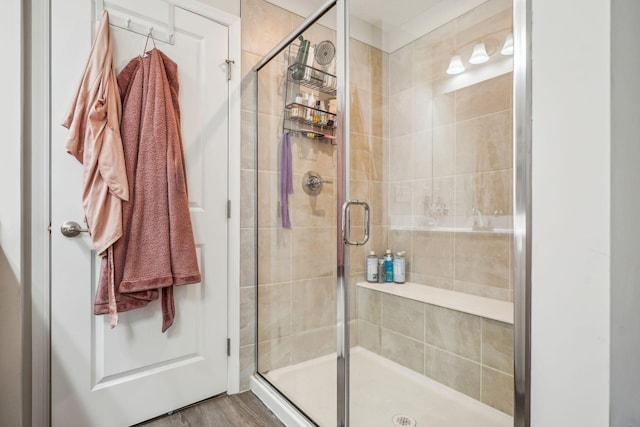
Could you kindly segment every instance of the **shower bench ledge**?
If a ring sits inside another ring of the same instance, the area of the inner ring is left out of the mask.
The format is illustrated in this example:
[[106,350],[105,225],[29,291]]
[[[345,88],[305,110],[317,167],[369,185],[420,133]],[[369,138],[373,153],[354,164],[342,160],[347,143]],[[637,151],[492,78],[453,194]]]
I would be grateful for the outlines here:
[[473,295],[424,285],[408,282],[403,284],[358,282],[357,286],[397,296],[470,314],[510,324],[514,323],[514,307],[513,303]]

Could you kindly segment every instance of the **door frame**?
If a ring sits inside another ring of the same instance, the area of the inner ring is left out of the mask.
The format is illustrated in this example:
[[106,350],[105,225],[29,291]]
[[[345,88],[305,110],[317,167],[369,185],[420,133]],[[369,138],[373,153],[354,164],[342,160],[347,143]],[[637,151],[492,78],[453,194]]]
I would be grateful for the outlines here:
[[[50,160],[51,140],[50,129],[56,118],[52,120],[50,104],[51,82],[50,74],[51,2],[31,0],[30,13],[25,20],[24,41],[31,73],[26,82],[25,110],[31,121],[27,126],[31,133],[30,149],[24,156],[23,165],[30,180],[30,194],[24,194],[30,207],[30,235],[25,240],[30,256],[30,262],[27,268],[30,275],[31,286],[25,295],[24,308],[29,311],[24,315],[31,320],[31,340],[24,345],[32,347],[25,354],[31,354],[31,425],[50,425],[51,403],[50,380],[50,360],[51,348],[50,325],[51,321],[50,302],[51,275],[50,270],[51,249],[50,238],[51,232],[56,232],[57,225],[51,225]],[[240,17],[193,0],[168,0],[175,6],[212,20],[228,28],[229,34],[228,57],[232,62],[232,78],[229,82],[228,175],[228,196],[232,207],[227,224],[228,236],[228,263],[227,336],[230,340],[230,353],[227,366],[227,392],[232,394],[240,391],[240,360],[239,356],[240,320],[240,290],[239,285],[240,265],[240,154],[241,106],[241,22]]]

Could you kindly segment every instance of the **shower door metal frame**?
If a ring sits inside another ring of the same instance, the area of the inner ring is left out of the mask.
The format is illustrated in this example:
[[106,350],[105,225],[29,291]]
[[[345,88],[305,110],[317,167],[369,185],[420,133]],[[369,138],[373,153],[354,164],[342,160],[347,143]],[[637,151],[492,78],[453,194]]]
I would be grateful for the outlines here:
[[338,125],[337,140],[337,168],[336,175],[337,187],[336,208],[337,216],[336,239],[337,249],[336,253],[337,275],[336,303],[337,377],[337,427],[349,427],[350,403],[349,389],[350,385],[350,351],[349,276],[350,266],[349,253],[342,231],[345,227],[345,216],[340,214],[349,197],[350,165],[350,96],[349,55],[350,51],[349,0],[337,0],[337,19],[336,38],[338,55],[336,64],[337,88],[337,108],[340,113],[337,118]]
[[531,358],[531,173],[532,169],[531,158],[532,137],[531,128],[532,113],[531,104],[532,95],[531,74],[531,0],[513,0],[514,61],[513,80],[513,133],[514,137],[513,176],[513,231],[514,265],[512,274],[514,278],[514,427],[530,427]]

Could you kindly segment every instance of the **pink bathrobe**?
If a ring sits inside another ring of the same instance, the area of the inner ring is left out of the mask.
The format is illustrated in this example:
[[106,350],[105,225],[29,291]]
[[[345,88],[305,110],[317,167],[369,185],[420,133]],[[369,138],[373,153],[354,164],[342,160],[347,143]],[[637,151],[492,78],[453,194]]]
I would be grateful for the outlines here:
[[[63,125],[69,129],[66,148],[83,166],[83,193],[82,198],[86,221],[95,249],[108,267],[108,271],[113,272],[113,252],[112,245],[123,235],[121,202],[129,199],[129,190],[120,131],[121,103],[113,62],[113,49],[111,40],[108,14],[105,10],[98,29],[83,76]],[[107,308],[110,314],[112,328],[117,322],[116,302],[113,291]],[[111,290],[114,286],[113,274],[108,277]]]
[[65,148],[83,165],[83,193],[82,197],[86,220],[96,250],[101,256],[116,241],[122,236],[122,224],[121,201],[129,198],[129,189],[125,169],[124,156],[120,132],[121,102],[113,62],[108,13],[105,12],[99,26],[82,79],[63,123],[69,130]]
[[[135,58],[122,70],[118,77],[123,107],[121,128],[128,182],[131,190],[130,201],[122,204],[124,236],[114,245],[115,291],[118,312],[125,311],[144,306],[162,291],[163,332],[173,324],[175,313],[172,285],[182,285],[200,282],[201,277],[198,266],[188,202],[187,186],[180,127],[180,111],[178,101],[178,80],[177,65],[157,49],[152,49],[145,58]],[[101,276],[94,309],[96,314],[108,313],[108,264],[103,262]]]

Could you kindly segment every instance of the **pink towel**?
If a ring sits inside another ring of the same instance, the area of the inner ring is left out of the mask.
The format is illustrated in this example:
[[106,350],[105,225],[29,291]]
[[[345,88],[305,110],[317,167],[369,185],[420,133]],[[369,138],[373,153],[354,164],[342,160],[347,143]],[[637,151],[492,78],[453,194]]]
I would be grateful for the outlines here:
[[[129,202],[123,203],[123,237],[114,245],[115,293],[118,311],[125,311],[141,307],[158,298],[159,291],[162,290],[163,332],[173,324],[175,313],[172,286],[198,283],[201,279],[197,259],[188,202],[187,185],[180,129],[180,113],[178,101],[178,80],[177,65],[157,49],[152,49],[145,58],[134,58],[117,77],[123,104],[121,128],[127,174],[131,194]],[[106,314],[108,310],[108,265],[103,262],[100,282],[94,308],[95,314]]]

